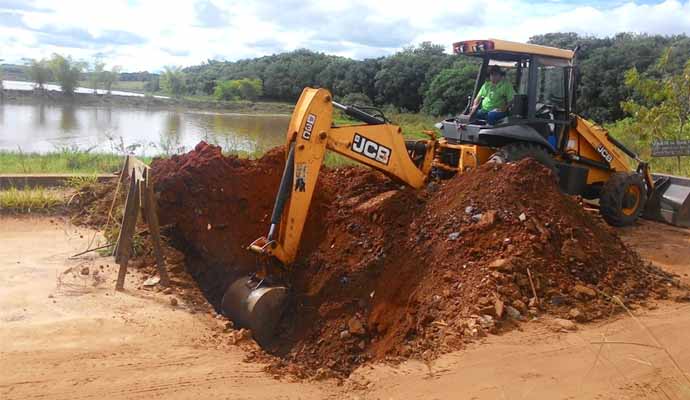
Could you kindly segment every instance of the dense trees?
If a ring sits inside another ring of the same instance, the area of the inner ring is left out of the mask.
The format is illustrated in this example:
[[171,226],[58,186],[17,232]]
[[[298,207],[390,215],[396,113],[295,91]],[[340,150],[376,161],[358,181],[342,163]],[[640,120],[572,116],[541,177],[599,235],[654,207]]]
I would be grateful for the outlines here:
[[478,63],[463,60],[459,60],[454,63],[452,67],[441,70],[434,78],[425,94],[423,105],[423,112],[433,115],[443,115],[456,114],[463,111],[468,102],[468,96],[472,95],[474,84],[479,66]]
[[[416,111],[421,110],[436,115],[452,114],[462,110],[471,91],[476,74],[476,66],[472,64],[472,59],[446,54],[443,47],[429,43],[423,43],[415,47],[407,48],[391,56],[359,61],[315,52],[303,49],[275,55],[233,62],[208,61],[202,65],[187,68],[187,94],[213,94],[218,82],[248,78],[261,80],[264,99],[294,102],[305,86],[329,88],[336,97],[341,99],[352,93],[363,94],[377,105],[392,105],[400,110]],[[669,69],[680,71],[690,55],[690,39],[686,36],[662,36],[623,34],[605,38],[598,38],[569,33],[553,33],[531,37],[531,43],[574,49],[579,44],[580,90],[578,94],[578,111],[587,117],[602,122],[618,120],[627,114],[620,104],[633,94],[633,90],[625,85],[625,72],[633,67],[642,73],[650,70],[666,47],[673,46],[676,50],[669,61]]]
[[[651,142],[658,140],[685,140],[690,139],[690,85],[690,60],[686,61],[685,66],[680,71],[676,71],[677,65],[673,62],[675,49],[671,47],[662,54],[658,61],[644,74],[633,68],[625,72],[625,87],[632,91],[633,95],[630,99],[622,103],[623,110],[630,116],[620,121],[613,126],[614,132],[629,143],[638,151],[648,149]],[[688,172],[682,170],[681,158],[677,157],[677,173],[682,174]]]
[[181,97],[187,89],[186,74],[180,67],[172,66],[166,66],[160,78],[160,87],[168,94],[177,98]]
[[632,89],[625,85],[625,74],[632,67],[643,73],[653,67],[666,48],[672,46],[677,49],[669,62],[669,69],[676,72],[682,69],[684,64],[690,57],[690,38],[683,35],[676,36],[640,35],[621,33],[609,38],[582,37],[572,33],[553,33],[532,37],[529,41],[533,43],[571,49],[580,44],[578,62],[580,73],[580,90],[578,100],[578,110],[585,116],[600,122],[618,120],[626,115],[620,104],[632,94]]

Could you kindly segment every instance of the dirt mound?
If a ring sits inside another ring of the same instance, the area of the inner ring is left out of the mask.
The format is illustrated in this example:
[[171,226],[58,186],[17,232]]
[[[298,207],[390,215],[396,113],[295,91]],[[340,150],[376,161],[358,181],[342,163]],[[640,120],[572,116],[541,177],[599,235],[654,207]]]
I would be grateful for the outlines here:
[[111,223],[119,225],[122,216],[122,212],[127,192],[127,184],[122,185],[118,188],[117,181],[113,179],[112,181],[90,183],[80,187],[71,199],[69,206],[72,216],[72,222],[78,225],[101,229],[108,223],[109,213],[112,213]]
[[[616,295],[629,302],[649,297],[655,290],[663,296],[661,272],[643,263],[599,218],[585,211],[575,200],[559,192],[549,171],[531,160],[509,165],[487,165],[441,184],[432,183],[427,190],[417,191],[397,185],[376,172],[354,167],[322,171],[298,260],[290,276],[294,295],[274,344],[265,349],[276,357],[271,367],[303,376],[324,375],[345,376],[365,361],[415,357],[430,359],[441,353],[460,348],[466,342],[543,313],[583,321],[601,317],[611,309],[607,295]],[[175,224],[177,232],[200,258],[191,271],[216,305],[220,294],[231,278],[256,268],[256,257],[244,248],[265,232],[284,162],[284,153],[278,149],[255,161],[222,156],[219,148],[202,143],[191,153],[153,163],[162,221]]]

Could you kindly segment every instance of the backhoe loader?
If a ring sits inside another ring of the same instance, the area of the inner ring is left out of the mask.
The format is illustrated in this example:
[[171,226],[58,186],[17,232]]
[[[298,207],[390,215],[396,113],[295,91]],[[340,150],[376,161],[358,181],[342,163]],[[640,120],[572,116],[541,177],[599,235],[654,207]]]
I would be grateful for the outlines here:
[[[430,131],[427,139],[406,141],[400,127],[390,123],[379,110],[336,103],[326,89],[305,88],[295,107],[287,132],[287,158],[267,234],[250,244],[249,249],[289,267],[295,260],[325,152],[329,150],[380,171],[393,179],[415,188],[421,188],[436,175],[444,178],[467,171],[487,162],[505,163],[531,157],[552,170],[563,192],[599,201],[601,216],[610,224],[620,226],[631,224],[640,216],[690,227],[690,181],[682,178],[651,174],[647,163],[600,127],[576,114],[576,68],[574,64],[576,51],[490,39],[454,43],[454,53],[480,58],[481,62],[473,93],[469,97],[468,106],[462,114],[437,123],[441,137]],[[274,274],[263,271],[253,276],[239,278],[228,287],[221,308],[237,325],[251,328],[260,344],[268,342],[283,311],[288,289]],[[467,112],[485,80],[489,66],[498,64],[510,69],[516,92],[507,117],[491,125]],[[362,123],[337,127],[333,124],[334,108]]]

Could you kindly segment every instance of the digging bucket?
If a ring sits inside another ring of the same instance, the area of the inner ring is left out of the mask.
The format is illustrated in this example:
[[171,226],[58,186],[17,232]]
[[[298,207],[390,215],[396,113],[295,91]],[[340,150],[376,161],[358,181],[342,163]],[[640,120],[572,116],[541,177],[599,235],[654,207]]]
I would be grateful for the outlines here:
[[649,194],[643,217],[649,219],[667,223],[677,226],[684,227],[690,227],[690,178],[661,174],[653,174],[655,186],[654,190]]
[[267,282],[251,276],[244,276],[230,284],[223,297],[221,305],[221,312],[233,321],[237,327],[250,328],[254,339],[261,345],[265,345],[273,338],[275,329],[281,317],[284,310],[288,293],[287,287],[278,285],[272,285]]

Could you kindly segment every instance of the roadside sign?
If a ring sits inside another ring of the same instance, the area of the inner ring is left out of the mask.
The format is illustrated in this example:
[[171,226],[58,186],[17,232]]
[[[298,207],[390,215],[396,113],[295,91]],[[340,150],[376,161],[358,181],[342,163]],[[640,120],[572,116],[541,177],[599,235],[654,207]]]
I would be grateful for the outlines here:
[[690,156],[690,140],[660,140],[652,143],[652,157],[662,157],[685,156]]

